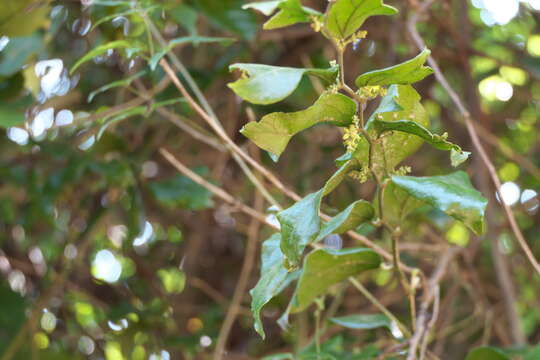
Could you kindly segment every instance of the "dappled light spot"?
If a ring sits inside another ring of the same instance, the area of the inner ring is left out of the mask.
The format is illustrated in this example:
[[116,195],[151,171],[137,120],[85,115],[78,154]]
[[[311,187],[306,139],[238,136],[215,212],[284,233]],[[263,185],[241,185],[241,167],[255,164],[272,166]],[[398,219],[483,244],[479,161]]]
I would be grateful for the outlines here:
[[522,193],[520,199],[521,204],[530,215],[533,215],[537,213],[539,209],[540,205],[540,200],[538,194],[535,190],[529,189],[525,189]]
[[[506,205],[511,206],[515,204],[519,201],[520,197],[520,192],[521,194],[520,188],[516,183],[512,182],[506,182],[502,184],[499,190],[503,201]],[[496,195],[498,201],[500,201],[498,193]]]
[[96,255],[92,263],[92,275],[97,279],[102,280],[109,283],[113,283],[119,280],[122,272],[122,266],[120,262],[117,258],[111,251],[107,250],[100,250]]
[[9,37],[8,37],[4,35],[0,37],[0,52],[4,50],[4,49],[8,44],[10,40]]
[[154,231],[153,227],[151,223],[147,221],[145,221],[144,226],[142,231],[133,241],[133,246],[138,247],[140,247],[148,244],[148,242],[152,239],[154,235]]
[[94,352],[95,348],[95,342],[89,337],[85,335],[84,335],[79,338],[78,344],[78,348],[80,352],[86,355],[90,355]]
[[48,309],[44,309],[41,318],[40,323],[41,327],[45,332],[50,333],[54,331],[56,327],[57,323],[57,317],[51,312]]
[[7,134],[8,138],[19,145],[23,146],[28,144],[29,137],[29,133],[24,129],[17,127],[12,127],[8,129]]
[[202,347],[208,347],[212,344],[212,340],[209,336],[205,335],[201,336],[201,337],[199,342]]

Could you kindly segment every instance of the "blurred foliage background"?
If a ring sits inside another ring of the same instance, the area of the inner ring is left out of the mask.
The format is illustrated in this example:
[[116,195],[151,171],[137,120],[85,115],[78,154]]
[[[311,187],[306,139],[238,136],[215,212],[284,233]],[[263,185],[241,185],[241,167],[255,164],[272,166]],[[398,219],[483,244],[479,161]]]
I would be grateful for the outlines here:
[[[317,98],[321,84],[306,78],[292,97],[277,106],[246,106],[225,85],[236,77],[227,70],[231,62],[250,62],[299,67],[327,66],[335,51],[306,25],[261,32],[262,16],[241,9],[242,0],[2,0],[0,7],[0,354],[0,359],[210,359],[241,270],[252,220],[213,196],[206,189],[178,173],[158,152],[163,146],[200,175],[247,204],[264,209],[269,206],[256,201],[254,188],[226,149],[183,100],[156,63],[168,50],[184,66],[210,103],[231,138],[302,195],[318,189],[335,168],[333,160],[344,152],[339,130],[322,125],[298,135],[276,165],[238,133],[239,127],[272,111],[293,111],[307,107]],[[540,255],[540,150],[538,113],[540,109],[540,1],[534,0],[440,0],[419,21],[419,31],[457,92],[464,98],[503,183],[502,200],[512,206],[520,226],[535,254]],[[433,212],[421,214],[424,224],[408,226],[402,246],[404,262],[430,270],[444,250],[450,243],[464,248],[443,281],[441,312],[433,341],[435,353],[443,359],[463,359],[469,348],[486,344],[518,350],[540,343],[540,282],[516,244],[479,157],[474,153],[467,169],[476,185],[490,201],[488,234],[478,238],[469,234],[461,224]],[[228,339],[226,359],[252,359],[309,345],[310,319],[305,313],[292,319],[289,331],[281,331],[275,321],[288,302],[285,297],[273,299],[263,314],[268,339],[263,342],[253,330],[247,293]],[[367,24],[368,37],[345,56],[350,81],[360,72],[391,65],[418,53],[406,28],[407,18],[417,9],[418,1],[387,1],[401,10],[399,16],[370,19]],[[451,100],[433,76],[417,84],[435,131],[445,130],[465,150],[473,148]],[[343,332],[331,325],[325,335],[325,346],[339,358],[374,359],[390,335],[385,329]],[[407,310],[397,282],[388,269],[369,274],[370,287],[382,303],[398,313]],[[425,148],[409,161],[413,174],[442,173],[448,164],[442,154]],[[328,212],[374,190],[350,181],[329,197]],[[371,305],[353,292],[345,291],[342,310],[370,309]],[[324,11],[326,0],[304,0],[305,4]],[[270,228],[260,227],[257,241],[270,234]],[[285,204],[291,203],[274,188],[271,193]],[[250,289],[256,282],[258,269],[249,276]],[[332,242],[351,243],[350,239],[334,238]],[[385,239],[376,239],[383,248],[389,245]],[[368,235],[372,228],[358,229]]]

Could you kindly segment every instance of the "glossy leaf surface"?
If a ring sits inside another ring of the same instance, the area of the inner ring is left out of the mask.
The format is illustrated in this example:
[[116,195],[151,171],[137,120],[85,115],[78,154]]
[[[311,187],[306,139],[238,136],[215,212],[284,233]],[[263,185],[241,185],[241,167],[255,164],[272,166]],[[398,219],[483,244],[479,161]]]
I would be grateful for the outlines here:
[[382,0],[337,0],[332,5],[327,15],[326,22],[326,28],[329,34],[334,37],[340,39],[344,39],[355,33],[363,24],[368,17],[376,15],[391,15],[395,14],[399,11],[391,6],[384,4]]
[[306,256],[302,272],[299,279],[294,302],[291,311],[292,313],[301,311],[308,307],[315,298],[326,293],[329,287],[361,272],[379,267],[381,261],[380,256],[370,249],[364,248],[341,249],[343,250],[325,249],[316,249]]
[[235,82],[227,84],[239,97],[252,103],[264,105],[276,103],[286,98],[297,88],[303,75],[314,75],[329,83],[334,82],[338,72],[337,67],[331,67],[327,69],[309,69],[285,67],[273,66],[258,64],[246,64],[238,63],[230,66],[229,70],[239,70],[243,72],[243,76]]
[[392,176],[392,182],[398,187],[404,190],[410,195],[429,204],[442,211],[454,218],[461,221],[477,234],[483,233],[485,225],[484,220],[484,214],[487,203],[487,201],[472,185],[467,174],[463,171],[459,171],[448,175],[427,177],[399,176]]
[[244,126],[240,131],[243,135],[247,137],[261,148],[273,154],[275,158],[279,158],[292,137],[296,134],[319,123],[327,122],[339,126],[345,126],[350,124],[356,111],[356,103],[346,96],[339,94],[326,93],[321,96],[312,106],[305,110],[291,113],[278,112],[269,114],[265,116],[258,122],[251,122]]
[[430,67],[423,66],[431,52],[427,49],[424,49],[418,56],[403,63],[386,68],[365,73],[356,78],[355,82],[358,87],[369,86],[386,86],[396,84],[406,85],[414,83],[423,79],[434,72]]

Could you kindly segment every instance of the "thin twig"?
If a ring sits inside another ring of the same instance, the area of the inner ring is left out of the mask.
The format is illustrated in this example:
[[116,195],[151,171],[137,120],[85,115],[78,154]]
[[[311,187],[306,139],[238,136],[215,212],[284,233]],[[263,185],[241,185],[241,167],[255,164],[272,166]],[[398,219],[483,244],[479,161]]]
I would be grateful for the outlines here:
[[[248,229],[247,244],[245,252],[244,259],[237,284],[233,296],[232,300],[220,330],[214,354],[214,360],[218,360],[222,359],[225,352],[227,341],[234,322],[239,312],[240,306],[247,289],[249,279],[252,273],[255,262],[258,241],[257,240],[260,228],[260,224],[256,219],[252,219]],[[263,200],[259,193],[255,192],[254,210],[261,211],[263,204]]]

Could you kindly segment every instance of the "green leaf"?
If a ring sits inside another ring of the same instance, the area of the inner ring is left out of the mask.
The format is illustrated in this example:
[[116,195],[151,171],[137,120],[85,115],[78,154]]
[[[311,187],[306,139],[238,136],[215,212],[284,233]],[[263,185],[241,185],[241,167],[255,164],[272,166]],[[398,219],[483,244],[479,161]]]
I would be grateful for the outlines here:
[[363,223],[372,219],[375,213],[372,205],[368,202],[364,200],[359,200],[354,202],[341,212],[324,224],[315,241],[319,241],[331,234],[341,234],[356,228]]
[[387,316],[383,314],[356,314],[354,315],[350,315],[339,317],[334,317],[329,319],[329,321],[335,324],[351,329],[358,329],[367,330],[385,327],[389,329],[391,328],[392,324],[391,320]]
[[293,281],[298,277],[299,272],[289,272],[283,265],[285,259],[280,249],[281,236],[279,233],[273,235],[263,243],[262,247],[260,279],[254,288],[249,292],[252,297],[251,310],[255,321],[254,328],[264,340],[265,335],[260,315],[262,308],[274,297],[282,291]]
[[261,360],[295,360],[293,354],[289,353],[281,353],[279,354],[275,354],[263,357]]
[[266,115],[258,122],[250,122],[239,131],[245,136],[254,142],[259,147],[273,154],[276,159],[281,155],[291,138],[296,134],[319,123],[328,122],[340,126],[346,126],[352,123],[352,119],[357,109],[356,103],[348,97],[340,94],[323,93],[319,99],[308,109],[296,112],[290,113],[277,112]]
[[226,46],[232,44],[236,40],[232,38],[214,37],[206,37],[194,35],[195,36],[179,37],[181,38],[172,39],[165,48],[158,52],[153,55],[149,61],[149,66],[153,72],[159,62],[166,54],[177,46],[182,44],[191,43],[196,46],[202,43],[219,43]]
[[338,73],[338,67],[334,66],[327,69],[310,69],[283,67],[273,66],[258,64],[248,64],[238,63],[230,66],[229,70],[242,70],[243,76],[235,82],[227,84],[235,93],[243,99],[252,103],[266,105],[278,102],[289,96],[298,86],[303,75],[314,75],[329,83],[333,83]]
[[195,3],[202,12],[207,16],[211,23],[217,27],[240,35],[243,39],[252,40],[255,36],[258,27],[256,19],[254,15],[241,9],[244,0],[196,0]]
[[[392,227],[402,226],[402,227],[408,215],[420,207],[425,206],[424,202],[413,197],[407,192],[401,188],[396,186],[394,183],[390,182],[384,189],[383,203],[384,215],[385,219]],[[378,206],[378,201],[376,198],[376,203],[374,206],[377,210]]]
[[295,298],[291,311],[292,313],[301,311],[308,307],[315,298],[326,293],[329,287],[361,272],[379,267],[381,261],[380,256],[371,249],[363,248],[352,248],[339,250],[331,249],[316,249],[306,256],[302,272],[297,286]]
[[358,87],[369,86],[385,86],[395,84],[400,84],[405,85],[414,83],[423,79],[434,72],[430,67],[424,66],[424,64],[431,52],[426,47],[418,56],[403,63],[390,67],[365,73],[356,78],[355,82]]
[[294,267],[298,265],[301,256],[306,246],[315,240],[320,230],[321,221],[319,215],[320,204],[323,196],[323,189],[308,195],[287,209],[276,214],[281,226],[282,241],[281,239],[281,250],[286,257],[290,266]]
[[184,272],[175,267],[171,267],[166,269],[164,268],[158,270],[157,274],[161,281],[163,287],[166,293],[173,294],[177,294],[181,293],[184,289],[186,280],[186,276]]
[[[323,188],[318,191],[308,195],[290,207],[278,213],[277,216],[281,226],[281,250],[286,257],[289,266],[294,267],[298,266],[301,256],[307,245],[317,240],[319,232],[321,231],[321,221],[319,215],[320,204],[323,197],[335,189],[350,171],[357,168],[357,161],[353,159],[347,162],[328,180]],[[337,219],[335,224],[341,225]]]
[[477,234],[483,233],[485,227],[484,216],[487,200],[478,191],[474,189],[467,174],[461,170],[448,175],[427,177],[397,176],[391,177],[393,183],[398,187],[404,190],[410,195],[417,199],[421,200],[438,209],[444,212],[448,215],[462,222]]
[[190,35],[197,35],[197,25],[198,13],[195,9],[188,5],[182,3],[167,11],[171,16],[177,23],[181,25],[188,31]]
[[110,89],[118,87],[126,87],[130,85],[132,81],[133,81],[139,78],[147,72],[143,70],[144,71],[137,72],[137,73],[126,78],[123,78],[119,80],[112,82],[97,89],[93,91],[89,94],[87,99],[88,103],[92,102],[93,98],[97,95]]
[[372,122],[372,127],[376,130],[379,135],[389,131],[398,131],[418,136],[436,148],[442,150],[451,151],[451,162],[454,167],[458,166],[466,160],[470,154],[469,152],[465,152],[457,145],[446,140],[445,135],[437,135],[430,132],[430,131],[420,124],[410,120],[405,120],[389,121],[379,120],[375,118]]
[[70,74],[74,73],[81,65],[90,60],[96,57],[105,53],[109,50],[112,49],[129,48],[133,47],[129,41],[122,40],[118,40],[101,45],[96,47],[88,52],[77,61],[72,67],[70,71]]
[[[148,185],[151,192],[158,201],[168,208],[175,209],[179,207],[191,210],[201,210],[212,207],[211,193],[203,187],[197,184],[188,178],[177,174],[176,176],[166,179],[153,182]],[[204,172],[200,169],[197,169],[199,173]]]
[[470,152],[464,151],[459,151],[456,149],[451,149],[450,160],[451,158],[451,164],[453,167],[457,167],[467,160],[471,154]]
[[368,17],[378,15],[393,15],[397,13],[397,9],[389,5],[383,4],[382,0],[336,0],[332,5],[328,13],[325,24],[327,32],[333,37],[339,39],[345,39],[356,32],[362,25]]
[[27,36],[46,25],[50,8],[48,4],[44,3],[37,4],[32,0],[2,0],[0,7],[0,34],[10,37]]
[[469,352],[465,360],[511,360],[507,355],[495,348],[491,347],[479,347]]
[[246,9],[252,8],[259,11],[268,17],[278,9],[280,11],[267,21],[262,27],[267,30],[275,29],[292,25],[298,23],[310,22],[312,16],[322,16],[321,13],[311,8],[302,6],[300,0],[280,0],[276,1],[266,1],[246,4],[241,8]]
[[[374,112],[366,124],[365,129],[376,135],[376,121],[394,122],[405,119],[412,121],[424,127],[429,126],[429,119],[426,111],[420,102],[420,96],[411,85],[393,85],[389,87],[387,95],[383,97],[379,106]],[[374,142],[373,159],[374,170],[380,174],[384,173],[384,168],[391,171],[403,160],[417,151],[423,143],[423,139],[415,135],[403,132],[394,132],[390,134],[385,134],[378,141]],[[363,166],[367,166],[369,150],[369,146],[366,140],[362,137],[356,150],[353,155]]]
[[12,75],[20,71],[30,56],[35,53],[41,53],[43,46],[42,37],[36,34],[28,37],[18,37],[10,38],[8,43],[2,52],[5,54],[9,54],[9,56],[0,56],[0,76],[7,77]]

